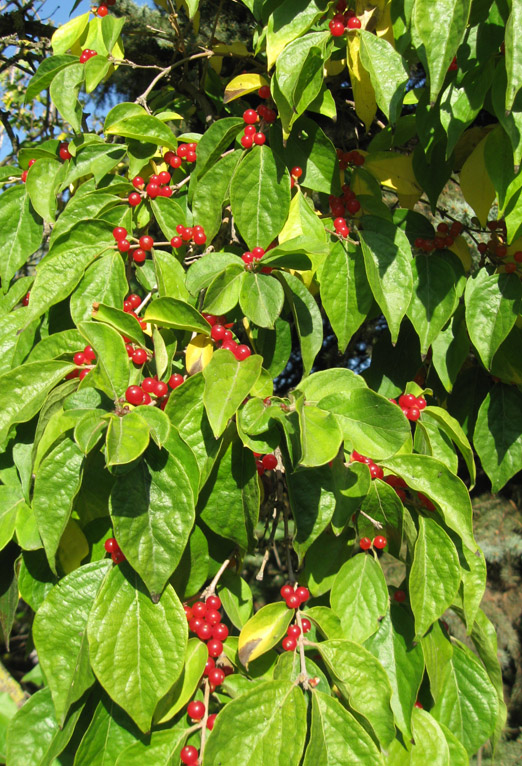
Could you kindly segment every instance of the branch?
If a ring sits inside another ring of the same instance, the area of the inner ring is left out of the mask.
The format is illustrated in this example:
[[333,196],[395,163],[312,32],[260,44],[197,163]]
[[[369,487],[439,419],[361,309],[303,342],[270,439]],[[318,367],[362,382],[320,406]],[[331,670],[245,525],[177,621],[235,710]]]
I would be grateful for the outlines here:
[[203,591],[201,595],[201,599],[204,600],[210,596],[214,594],[216,587],[221,577],[224,572],[228,567],[232,559],[232,553],[223,563],[207,588]]
[[14,153],[18,152],[19,146],[19,141],[13,130],[13,129],[9,122],[9,113],[6,111],[0,110],[0,120],[2,123],[11,142]]

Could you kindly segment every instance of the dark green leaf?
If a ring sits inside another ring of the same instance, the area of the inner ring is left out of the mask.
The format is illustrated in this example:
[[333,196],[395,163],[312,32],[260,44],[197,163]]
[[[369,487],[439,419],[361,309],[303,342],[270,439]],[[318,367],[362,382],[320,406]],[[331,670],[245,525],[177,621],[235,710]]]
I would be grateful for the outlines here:
[[145,312],[144,319],[147,321],[162,327],[167,327],[178,329],[188,330],[209,335],[210,333],[210,326],[197,310],[190,305],[180,300],[168,297],[155,299],[147,308]]
[[84,65],[78,63],[60,69],[53,79],[50,86],[50,91],[51,99],[63,118],[70,124],[74,132],[80,132],[83,112],[81,104],[78,99],[79,92],[84,80]]
[[303,283],[295,276],[285,273],[281,278],[287,299],[290,303],[296,327],[299,337],[305,376],[311,371],[314,361],[322,345],[323,337],[323,330],[321,314],[315,300]]
[[122,336],[110,326],[96,322],[80,322],[79,329],[96,353],[96,367],[89,372],[88,380],[93,386],[102,390],[112,399],[116,399],[124,395],[129,382],[130,370],[130,363]]
[[71,296],[70,304],[71,316],[76,324],[91,318],[93,311],[93,303],[96,302],[119,308],[123,305],[123,301],[128,291],[128,285],[126,280],[124,263],[118,251],[110,252],[94,261],[88,268]]
[[242,281],[239,297],[240,306],[246,317],[260,327],[272,328],[282,309],[284,300],[284,291],[279,281],[272,277],[258,273],[246,272]]
[[409,317],[419,336],[421,347],[421,353],[425,354],[444,326],[454,311],[458,303],[458,297],[456,291],[456,273],[447,260],[435,254],[428,255],[417,255],[412,261],[413,279],[413,288],[412,299],[407,311]]
[[475,428],[473,441],[483,467],[492,483],[492,491],[497,492],[520,470],[522,463],[522,395],[518,389],[504,384],[496,384],[487,395],[480,408]]
[[348,560],[341,568],[333,584],[330,599],[331,605],[336,614],[340,617],[344,635],[350,640],[361,644],[368,638],[377,631],[380,622],[388,612],[389,606],[388,590],[380,564],[370,555],[360,554]]
[[117,760],[122,751],[135,741],[141,734],[130,718],[105,694],[97,706],[87,729],[78,747],[75,757],[74,766],[92,766],[98,759],[105,766],[115,766]]
[[18,270],[39,247],[42,236],[42,222],[32,205],[24,187],[14,186],[4,192],[1,197],[0,228],[0,275],[5,289]]
[[240,630],[250,617],[252,613],[253,605],[253,598],[251,589],[245,581],[237,574],[230,570],[225,570],[219,582],[218,591],[219,597],[221,598],[224,611],[234,626]]

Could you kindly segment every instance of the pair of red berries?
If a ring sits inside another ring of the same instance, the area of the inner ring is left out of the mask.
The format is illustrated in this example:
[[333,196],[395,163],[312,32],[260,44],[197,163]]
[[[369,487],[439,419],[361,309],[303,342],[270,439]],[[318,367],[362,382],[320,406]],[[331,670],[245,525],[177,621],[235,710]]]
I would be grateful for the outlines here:
[[[84,365],[90,365],[96,361],[96,356],[92,346],[88,345],[80,352],[76,352],[73,357],[73,362],[78,368]],[[89,369],[78,370],[79,369],[68,375],[67,377],[75,378],[77,375],[82,381],[89,371]]]
[[[292,651],[296,649],[298,639],[301,634],[301,628],[296,624],[291,624],[287,630],[287,635],[282,642],[282,648],[286,651]],[[311,622],[306,618],[301,618],[302,631],[304,635],[309,632],[311,628]]]
[[361,208],[361,204],[356,198],[355,193],[348,187],[346,191],[343,193],[343,197],[330,196],[329,203],[331,213],[335,218],[342,217],[347,213],[350,215],[355,215]]
[[303,604],[310,598],[310,591],[304,586],[300,586],[295,589],[291,584],[287,583],[280,590],[281,595],[285,601],[288,608],[293,609],[299,608]]
[[337,234],[345,239],[349,236],[350,230],[344,217],[338,217],[334,219],[334,228]]
[[[273,454],[267,454],[263,455],[260,453],[254,453],[253,454],[256,459],[256,466],[258,474],[262,476],[266,470],[275,470],[277,466],[277,457]],[[270,399],[267,403],[265,399],[264,404],[270,404]]]
[[360,29],[362,25],[360,19],[356,17],[353,11],[348,11],[348,13],[344,15],[339,13],[335,15],[329,23],[329,28],[332,36],[338,37],[343,36],[345,32]]
[[99,54],[95,51],[91,49],[84,49],[81,54],[79,60],[80,63],[85,63],[91,58]]
[[357,452],[358,451],[353,450],[350,457],[351,462],[359,462],[367,464],[370,472],[371,479],[381,479],[385,476],[382,468],[376,464],[374,462],[371,458],[364,456]]
[[[21,174],[21,181],[25,183],[27,179],[28,174],[28,170],[24,170]],[[29,160],[28,165],[28,169],[32,167],[36,161],[37,160],[33,158]],[[28,304],[23,304],[26,305]]]
[[178,169],[182,164],[183,160],[190,164],[196,162],[197,156],[197,143],[184,143],[186,144],[181,144],[177,147],[176,152],[168,151],[164,154],[164,159],[167,164],[174,169]]
[[387,545],[387,539],[383,536],[378,536],[374,537],[373,542],[370,538],[366,537],[361,538],[359,543],[362,550],[369,550],[372,546],[377,549],[380,550],[384,549]]
[[[188,704],[187,709],[187,713],[189,717],[193,722],[197,722],[203,719],[205,715],[206,708],[203,702],[199,701],[193,701]],[[209,730],[213,730],[215,719],[218,714],[213,714],[208,716],[206,726]]]
[[124,312],[128,313],[132,312],[136,310],[141,306],[142,300],[140,296],[136,294],[129,294],[124,300],[123,304],[123,308]]
[[196,225],[192,227],[186,227],[182,224],[178,224],[176,227],[177,236],[174,236],[170,241],[171,246],[174,248],[178,248],[185,244],[188,244],[191,240],[197,245],[205,244],[207,239],[203,226],[199,225]]
[[126,559],[120,548],[115,538],[108,538],[104,544],[105,549],[111,556],[112,560],[114,564],[118,564],[122,563]]

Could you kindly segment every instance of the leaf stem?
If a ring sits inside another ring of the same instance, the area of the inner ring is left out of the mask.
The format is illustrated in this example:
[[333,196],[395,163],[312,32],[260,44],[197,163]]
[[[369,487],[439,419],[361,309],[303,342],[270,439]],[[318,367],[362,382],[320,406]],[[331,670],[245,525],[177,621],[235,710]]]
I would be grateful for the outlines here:
[[218,571],[207,588],[202,592],[201,597],[202,600],[208,598],[209,596],[214,594],[217,585],[220,579],[224,572],[228,567],[232,559],[232,554],[223,562]]

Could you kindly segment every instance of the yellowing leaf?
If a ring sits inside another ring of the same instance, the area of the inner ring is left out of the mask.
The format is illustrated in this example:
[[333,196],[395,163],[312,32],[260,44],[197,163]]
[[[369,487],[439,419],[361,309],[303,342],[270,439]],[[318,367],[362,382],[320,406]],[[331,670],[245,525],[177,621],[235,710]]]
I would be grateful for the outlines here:
[[239,75],[229,82],[225,89],[224,96],[224,103],[228,103],[249,93],[256,92],[261,86],[268,85],[268,81],[262,76],[256,73],[248,73]]
[[453,170],[458,172],[463,166],[465,162],[479,143],[486,137],[494,125],[483,127],[473,127],[465,131],[458,141],[454,151],[454,159]]
[[482,226],[485,226],[488,218],[488,214],[495,197],[495,191],[486,168],[484,156],[485,143],[486,139],[484,138],[473,151],[464,164],[460,173],[460,184],[462,193],[467,203],[472,207]]
[[364,124],[368,132],[376,114],[377,108],[374,90],[368,73],[362,64],[360,54],[360,35],[356,32],[352,32],[348,34],[347,47],[347,58],[355,104],[355,109],[358,116]]
[[185,363],[188,375],[193,375],[201,371],[207,366],[211,359],[214,351],[214,347],[212,341],[209,337],[202,334],[197,334],[190,342],[186,349]]
[[352,190],[357,197],[361,195],[368,195],[373,196],[374,192],[373,188],[368,182],[365,177],[356,171],[352,173],[351,186]]
[[275,602],[262,607],[242,628],[238,641],[238,651],[239,659],[245,667],[251,662],[275,646],[284,636],[293,616],[293,610],[288,609],[285,602]]
[[304,197],[299,188],[291,201],[289,213],[287,220],[278,238],[280,244],[289,240],[305,235],[312,240],[325,241],[325,235],[323,225]]
[[51,40],[53,51],[55,55],[64,53],[72,47],[84,32],[89,22],[90,13],[88,12],[80,16],[74,18],[59,27],[53,34]]
[[335,60],[331,59],[325,64],[324,70],[326,76],[336,76],[342,73],[346,68],[347,64],[346,59]]
[[214,56],[210,58],[209,63],[212,69],[218,74],[220,74],[222,69],[223,60],[223,56]]
[[457,255],[461,262],[466,272],[469,273],[472,263],[471,255],[469,247],[466,241],[462,236],[458,236],[454,241],[453,245],[448,248]]
[[68,523],[62,536],[59,545],[57,553],[58,559],[65,574],[67,574],[77,569],[83,560],[89,553],[89,546],[86,537],[78,523],[72,519]]
[[414,204],[419,200],[422,194],[422,190],[415,177],[412,164],[412,155],[404,155],[392,152],[379,152],[366,155],[365,169],[369,172],[385,187],[393,190],[399,195],[404,195],[409,198],[414,198]]
[[212,48],[215,54],[220,55],[230,55],[240,57],[246,57],[251,55],[251,54],[245,44],[240,42],[235,42],[229,45],[222,43],[216,43]]
[[382,37],[385,39],[395,48],[395,42],[391,14],[391,0],[376,0],[379,10],[377,24],[375,30],[378,37]]

